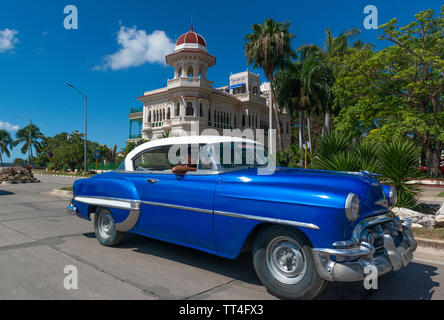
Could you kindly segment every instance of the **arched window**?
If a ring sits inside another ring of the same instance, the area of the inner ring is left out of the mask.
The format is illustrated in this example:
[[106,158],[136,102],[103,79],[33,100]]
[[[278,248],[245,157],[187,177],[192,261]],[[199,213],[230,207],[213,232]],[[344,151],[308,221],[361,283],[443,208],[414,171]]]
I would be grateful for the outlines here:
[[169,120],[171,117],[171,111],[169,107],[167,110],[167,119]]
[[211,121],[211,109],[208,109],[208,121]]
[[180,67],[178,71],[178,77],[182,77],[183,75],[182,76],[183,71],[182,73],[182,68]]
[[193,116],[194,114],[194,110],[192,102],[188,102],[187,104],[186,111],[186,115],[189,116]]
[[188,77],[193,77],[194,75],[194,70],[192,66],[189,66],[188,68],[187,75],[188,73]]
[[176,103],[175,112],[175,116],[179,116],[180,114],[180,103],[178,102]]
[[246,119],[245,115],[242,115],[242,126],[245,127],[246,123]]
[[288,135],[290,132],[289,126],[289,122],[287,122],[286,131]]
[[203,114],[203,107],[201,102],[199,106],[200,107],[199,112],[200,110],[199,116],[201,117],[205,116]]
[[151,110],[148,114],[148,121],[150,124],[151,120],[151,112],[152,114]]

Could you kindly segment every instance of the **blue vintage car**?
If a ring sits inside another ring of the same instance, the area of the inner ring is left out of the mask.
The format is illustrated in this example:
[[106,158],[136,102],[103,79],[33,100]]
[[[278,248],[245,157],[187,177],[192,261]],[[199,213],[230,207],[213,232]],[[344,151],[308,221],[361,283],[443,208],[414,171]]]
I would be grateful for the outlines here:
[[320,294],[331,281],[359,281],[365,278],[365,266],[376,266],[379,275],[402,268],[412,260],[412,252],[417,248],[408,221],[401,222],[389,209],[397,204],[396,190],[392,187],[380,184],[373,175],[366,172],[352,173],[286,168],[277,168],[273,174],[262,174],[261,170],[266,166],[264,148],[255,141],[239,138],[208,136],[164,138],[143,144],[129,153],[118,170],[74,182],[73,196],[68,211],[88,220],[93,212],[95,234],[99,242],[106,246],[114,246],[120,243],[127,231],[197,249],[234,260],[241,252],[252,251],[252,257],[257,275],[272,295],[288,299],[310,299]]

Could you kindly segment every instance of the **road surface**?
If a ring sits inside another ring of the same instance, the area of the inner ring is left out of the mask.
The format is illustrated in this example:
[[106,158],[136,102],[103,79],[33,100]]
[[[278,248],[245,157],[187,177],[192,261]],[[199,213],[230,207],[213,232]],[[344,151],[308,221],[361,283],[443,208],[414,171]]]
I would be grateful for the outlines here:
[[[53,189],[71,185],[74,178],[50,177],[39,177],[43,183],[34,184],[0,185],[0,299],[224,299],[276,299],[269,295],[256,276],[248,253],[242,255],[236,260],[232,261],[194,250],[135,235],[128,235],[123,244],[115,248],[108,248],[100,245],[95,238],[92,223],[66,213],[68,199],[56,197],[50,193]],[[444,251],[420,248],[415,254],[415,260],[403,270],[385,275],[379,279],[378,290],[366,291],[361,283],[331,284],[319,299],[444,299]],[[75,266],[78,271],[78,290],[65,290],[64,283],[67,274],[63,273],[66,266]]]

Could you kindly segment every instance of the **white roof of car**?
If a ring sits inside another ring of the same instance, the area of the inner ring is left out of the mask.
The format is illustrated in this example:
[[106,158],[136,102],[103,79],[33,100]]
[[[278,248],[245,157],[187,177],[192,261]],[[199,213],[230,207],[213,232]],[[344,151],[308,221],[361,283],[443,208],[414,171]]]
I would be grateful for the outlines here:
[[150,149],[154,147],[158,147],[167,145],[194,144],[211,144],[227,142],[247,142],[262,145],[262,144],[253,140],[240,137],[224,136],[207,136],[204,135],[200,136],[187,136],[173,137],[155,140],[147,142],[138,146],[129,153],[128,154],[125,159],[125,165],[127,168],[132,167],[132,159],[144,151]]

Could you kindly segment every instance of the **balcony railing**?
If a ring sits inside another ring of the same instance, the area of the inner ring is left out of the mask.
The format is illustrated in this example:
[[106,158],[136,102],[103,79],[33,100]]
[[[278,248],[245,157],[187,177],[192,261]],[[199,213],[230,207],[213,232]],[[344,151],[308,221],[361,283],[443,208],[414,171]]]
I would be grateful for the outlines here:
[[143,106],[138,107],[130,108],[130,114],[136,113],[143,112]]
[[257,102],[262,104],[266,104],[266,99],[260,96],[246,92],[247,93],[243,93],[235,95],[239,100],[244,101],[252,101]]
[[212,88],[213,84],[213,82],[201,78],[193,77],[181,77],[183,78],[178,78],[170,80],[167,81],[168,88],[173,88],[182,86],[189,87],[203,87]]

